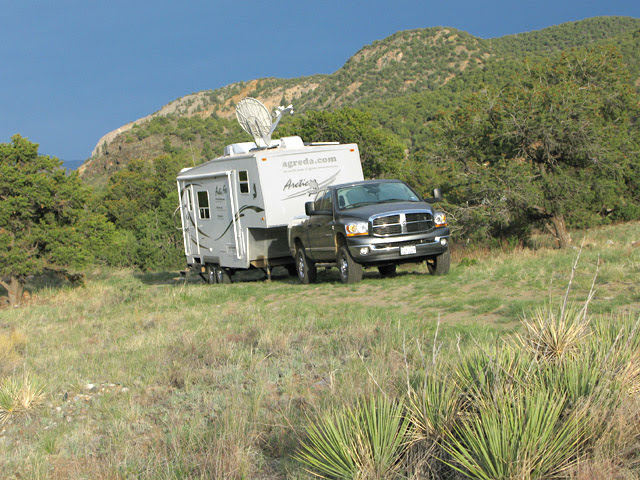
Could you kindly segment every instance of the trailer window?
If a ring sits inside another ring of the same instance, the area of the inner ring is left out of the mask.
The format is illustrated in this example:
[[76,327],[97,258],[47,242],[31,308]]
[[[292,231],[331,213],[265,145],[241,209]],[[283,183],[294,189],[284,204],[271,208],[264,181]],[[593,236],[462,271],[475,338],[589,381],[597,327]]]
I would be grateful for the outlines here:
[[239,171],[239,187],[240,193],[243,193],[248,194],[249,192],[249,185],[248,172],[246,171]]
[[198,205],[199,211],[199,215],[200,219],[210,219],[209,198],[207,191],[198,191],[197,194]]

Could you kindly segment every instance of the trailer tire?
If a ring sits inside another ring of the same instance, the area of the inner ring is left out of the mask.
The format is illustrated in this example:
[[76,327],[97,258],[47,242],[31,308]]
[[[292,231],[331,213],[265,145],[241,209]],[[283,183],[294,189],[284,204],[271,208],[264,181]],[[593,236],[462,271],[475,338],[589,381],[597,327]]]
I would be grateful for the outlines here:
[[363,267],[355,261],[349,252],[347,245],[341,245],[338,251],[337,260],[338,269],[340,274],[341,282],[347,284],[360,282],[363,276]]
[[217,283],[215,269],[215,265],[204,265],[198,269],[200,270],[198,273],[201,278],[208,284],[213,284]]
[[444,275],[448,273],[450,269],[451,258],[449,248],[445,252],[432,258],[427,260],[427,264],[430,275]]
[[231,284],[232,282],[231,276],[229,270],[225,268],[217,266],[215,269],[216,283],[221,284]]
[[298,278],[302,284],[306,284],[315,283],[317,278],[317,269],[314,262],[310,260],[305,253],[303,247],[300,245],[296,251],[296,267]]

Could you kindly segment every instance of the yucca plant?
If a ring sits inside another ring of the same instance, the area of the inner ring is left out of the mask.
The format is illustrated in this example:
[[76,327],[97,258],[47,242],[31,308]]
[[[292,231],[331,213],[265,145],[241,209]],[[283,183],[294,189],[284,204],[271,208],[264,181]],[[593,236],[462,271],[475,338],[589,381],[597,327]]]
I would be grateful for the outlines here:
[[525,331],[521,334],[516,334],[516,338],[522,346],[541,360],[560,361],[567,357],[575,355],[584,339],[590,334],[589,319],[586,313],[587,303],[582,308],[572,305],[563,305],[559,311],[550,306],[543,308],[536,309],[530,317],[525,316],[522,321]]
[[365,479],[378,480],[395,478],[399,474],[401,456],[405,448],[409,422],[404,415],[404,406],[400,403],[393,402],[384,397],[373,397],[368,400],[360,401],[353,407],[344,407],[328,414],[306,428],[306,439],[301,443],[301,447],[296,456],[313,474],[325,478],[350,479]]
[[593,323],[594,338],[588,347],[602,358],[603,368],[608,369],[619,384],[631,395],[637,395],[640,391],[640,318],[634,319],[631,315],[623,314],[597,318]]
[[29,416],[41,403],[44,397],[43,392],[43,387],[31,377],[26,374],[21,378],[11,377],[5,378],[0,384],[0,424],[4,423],[13,417],[20,416]]
[[482,350],[477,347],[460,360],[455,370],[455,377],[458,384],[468,399],[467,406],[472,408],[476,401],[501,395],[519,385],[526,383],[526,379],[538,367],[531,360],[530,356],[506,343],[501,346]]
[[431,374],[426,376],[421,387],[417,390],[413,390],[409,392],[407,405],[409,417],[412,425],[411,438],[412,442],[438,441],[452,426],[458,417],[461,406],[461,389],[453,376],[444,372],[439,372],[435,374]]
[[567,411],[565,397],[538,386],[534,389],[515,389],[508,395],[486,400],[479,405],[477,414],[471,415],[453,429],[444,442],[444,447],[453,460],[450,465],[467,477],[490,480],[497,479],[533,479],[554,477],[564,471],[579,459],[580,447],[587,441],[590,424],[585,409]]
[[411,425],[409,436],[409,446],[404,460],[407,471],[417,478],[438,478],[443,468],[442,459],[446,456],[442,448],[442,441],[446,434],[459,419],[463,401],[462,391],[449,369],[438,367],[435,371],[431,371],[423,380],[422,384],[408,391],[407,412]]
[[588,352],[581,352],[571,359],[567,359],[560,364],[547,364],[542,367],[539,380],[547,387],[567,396],[570,405],[574,405],[586,400],[606,401],[606,397],[615,396],[619,390],[615,379],[599,358]]

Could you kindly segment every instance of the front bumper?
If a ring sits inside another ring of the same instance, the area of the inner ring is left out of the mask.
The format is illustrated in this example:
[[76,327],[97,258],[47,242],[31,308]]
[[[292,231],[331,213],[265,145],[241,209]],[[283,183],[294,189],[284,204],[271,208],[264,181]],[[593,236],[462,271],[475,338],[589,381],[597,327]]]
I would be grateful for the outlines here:
[[[448,228],[442,227],[425,234],[407,235],[383,237],[376,237],[369,235],[358,237],[349,237],[346,242],[352,256],[356,262],[366,265],[393,263],[408,263],[419,262],[448,251],[450,232]],[[401,254],[401,247],[411,247],[415,245],[415,253]]]

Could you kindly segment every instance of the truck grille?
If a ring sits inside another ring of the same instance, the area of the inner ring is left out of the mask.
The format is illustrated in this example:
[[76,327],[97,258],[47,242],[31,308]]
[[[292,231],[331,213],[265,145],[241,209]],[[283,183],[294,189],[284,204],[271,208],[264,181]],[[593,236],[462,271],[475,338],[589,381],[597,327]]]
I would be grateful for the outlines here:
[[373,236],[387,236],[427,232],[433,228],[433,222],[432,215],[428,212],[414,212],[410,213],[403,213],[377,217],[372,220]]

